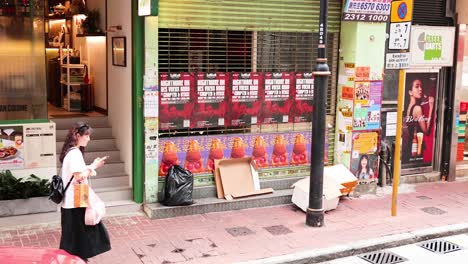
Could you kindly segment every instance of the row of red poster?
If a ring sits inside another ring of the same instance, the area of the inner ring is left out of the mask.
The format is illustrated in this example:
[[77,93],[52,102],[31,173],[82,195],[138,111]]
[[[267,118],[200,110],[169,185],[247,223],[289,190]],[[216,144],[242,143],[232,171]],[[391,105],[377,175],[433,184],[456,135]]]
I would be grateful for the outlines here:
[[243,73],[234,72],[234,73],[219,72],[215,73],[161,73],[159,80],[159,129],[164,130],[189,128],[230,127],[241,127],[254,124],[267,124],[311,122],[313,106],[313,77],[311,73],[278,72],[273,73],[269,72],[259,73],[255,72]]

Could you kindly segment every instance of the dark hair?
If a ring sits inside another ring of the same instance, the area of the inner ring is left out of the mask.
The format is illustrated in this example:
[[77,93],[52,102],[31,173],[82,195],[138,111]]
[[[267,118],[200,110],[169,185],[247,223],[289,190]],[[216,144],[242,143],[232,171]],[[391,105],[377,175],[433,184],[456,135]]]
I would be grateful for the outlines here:
[[[77,136],[75,135],[79,134],[82,136],[91,134],[92,130],[92,128],[86,123],[82,122],[78,122],[72,126],[69,130],[67,135],[66,136],[59,159],[62,164],[66,155],[70,149],[76,146],[77,142]],[[84,147],[79,147],[80,151],[84,154]]]
[[368,161],[367,166],[367,171],[369,174],[370,168],[370,162],[369,157],[365,154],[360,157],[357,171],[358,178],[360,175],[362,170],[362,166],[361,162],[364,158],[365,159]]

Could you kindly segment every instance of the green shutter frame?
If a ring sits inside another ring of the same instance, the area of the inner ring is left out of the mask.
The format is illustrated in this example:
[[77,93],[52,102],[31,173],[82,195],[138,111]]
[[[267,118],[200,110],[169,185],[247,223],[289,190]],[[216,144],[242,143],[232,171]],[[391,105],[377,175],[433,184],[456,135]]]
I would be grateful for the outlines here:
[[[235,1],[229,0],[159,0],[159,28],[197,29],[230,30],[249,31],[288,32],[318,32],[318,27],[320,0],[291,0],[287,1],[283,0],[239,0]],[[328,11],[328,32],[333,33],[339,32],[340,28],[341,9],[342,5],[341,0],[330,0]]]

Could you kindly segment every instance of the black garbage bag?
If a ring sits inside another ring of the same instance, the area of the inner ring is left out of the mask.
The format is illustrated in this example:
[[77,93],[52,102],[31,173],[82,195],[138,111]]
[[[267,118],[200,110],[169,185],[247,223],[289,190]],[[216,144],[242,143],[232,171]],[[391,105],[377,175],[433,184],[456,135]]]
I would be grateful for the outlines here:
[[177,165],[174,165],[170,167],[165,179],[164,193],[163,200],[160,202],[164,205],[169,206],[176,206],[189,205],[193,204],[192,191],[193,193],[193,183],[194,181],[193,174],[189,171]]

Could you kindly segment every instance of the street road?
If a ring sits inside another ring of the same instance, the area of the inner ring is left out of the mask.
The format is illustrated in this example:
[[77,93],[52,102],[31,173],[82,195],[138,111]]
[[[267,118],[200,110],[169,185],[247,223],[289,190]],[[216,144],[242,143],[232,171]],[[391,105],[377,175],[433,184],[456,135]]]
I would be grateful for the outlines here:
[[[376,259],[375,262],[364,260],[360,256],[371,254],[370,253],[338,259],[321,263],[324,264],[367,264],[371,263],[378,264],[390,264],[394,263],[409,264],[441,264],[439,263],[448,264],[464,264],[468,263],[468,235],[466,234],[447,237],[445,237],[438,239],[430,240],[404,246],[386,249],[378,252],[387,252],[399,255],[394,258],[395,262],[392,262],[390,258],[387,261],[383,261]],[[458,249],[454,251],[446,253],[436,253],[424,248],[419,245],[425,244],[434,249],[440,248],[438,251],[451,250]],[[403,261],[396,262],[398,258],[398,256],[404,259]],[[443,241],[452,242],[455,245],[449,245]],[[429,243],[427,242],[441,241],[441,243]]]

